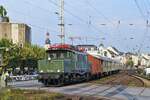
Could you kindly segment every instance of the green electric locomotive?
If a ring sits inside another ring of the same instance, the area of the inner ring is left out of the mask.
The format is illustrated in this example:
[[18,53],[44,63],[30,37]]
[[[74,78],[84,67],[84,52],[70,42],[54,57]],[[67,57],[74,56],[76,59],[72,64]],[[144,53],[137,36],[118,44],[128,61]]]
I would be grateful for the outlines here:
[[45,85],[53,84],[56,85],[60,85],[66,83],[68,83],[76,81],[80,81],[84,79],[84,80],[89,78],[90,70],[90,65],[88,61],[87,54],[81,50],[79,50],[75,47],[70,45],[64,44],[57,44],[50,46],[48,50],[45,52],[47,52],[47,56],[46,59],[40,60],[38,62],[39,78],[37,79]]

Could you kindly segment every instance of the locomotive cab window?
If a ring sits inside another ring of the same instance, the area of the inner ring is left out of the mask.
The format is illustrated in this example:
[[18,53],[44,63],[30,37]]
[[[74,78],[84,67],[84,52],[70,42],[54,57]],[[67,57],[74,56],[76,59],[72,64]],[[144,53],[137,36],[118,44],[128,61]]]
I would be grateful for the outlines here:
[[72,54],[72,52],[65,50],[61,50],[57,51],[59,50],[55,51],[56,50],[48,52],[47,52],[49,60],[50,59],[67,59],[71,58]]

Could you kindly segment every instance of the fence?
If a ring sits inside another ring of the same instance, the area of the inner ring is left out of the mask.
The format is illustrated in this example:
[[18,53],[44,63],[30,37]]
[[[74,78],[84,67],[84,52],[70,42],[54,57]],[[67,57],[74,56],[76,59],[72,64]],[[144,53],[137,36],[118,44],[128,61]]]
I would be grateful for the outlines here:
[[37,79],[38,75],[18,75],[16,76],[9,76],[8,81],[22,81],[35,80]]

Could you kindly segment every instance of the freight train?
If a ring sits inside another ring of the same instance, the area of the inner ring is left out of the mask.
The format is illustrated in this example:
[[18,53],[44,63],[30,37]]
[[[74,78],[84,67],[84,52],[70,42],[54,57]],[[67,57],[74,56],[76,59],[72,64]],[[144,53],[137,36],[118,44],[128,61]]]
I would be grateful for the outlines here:
[[104,57],[96,56],[91,55],[86,52],[82,49],[78,49],[77,47],[71,45],[65,44],[54,44],[56,45],[51,45],[47,51],[47,55],[46,59],[40,60],[38,61],[38,65],[39,75],[38,80],[47,86],[48,85],[62,85],[68,83],[76,82],[87,81],[92,79],[96,79],[106,75],[109,75],[113,73],[117,73],[118,71],[122,69],[122,65],[119,63],[115,61]]

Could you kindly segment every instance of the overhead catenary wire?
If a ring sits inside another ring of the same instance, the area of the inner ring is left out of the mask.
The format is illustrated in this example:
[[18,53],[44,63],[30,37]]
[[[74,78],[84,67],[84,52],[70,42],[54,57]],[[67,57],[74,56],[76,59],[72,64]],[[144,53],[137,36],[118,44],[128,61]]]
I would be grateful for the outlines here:
[[[58,34],[58,31],[52,30],[43,26],[34,24],[32,23],[33,24],[29,23],[27,24],[38,29],[39,30],[50,30],[52,32],[57,32]],[[36,18],[32,16],[29,15],[31,14],[27,14],[17,11],[13,11],[16,12],[24,17],[27,16],[25,17],[29,17],[27,19],[31,17],[33,17],[31,18],[35,20]],[[25,3],[28,5],[30,5],[38,8],[39,9],[43,10],[44,11],[49,11],[41,8],[43,7],[39,7],[34,4],[27,2]],[[84,22],[84,20],[83,19],[79,17],[74,15],[74,14],[67,10],[67,14],[68,13],[75,17],[82,22]],[[58,6],[57,3],[56,5]],[[96,29],[95,26],[94,28]],[[43,20],[42,18],[41,20]],[[11,10],[12,10],[12,9],[11,8]],[[38,17],[38,19],[39,19],[39,18]]]
[[109,18],[104,15],[101,11],[97,10],[97,8],[92,5],[89,0],[87,0],[87,4],[96,12],[98,12],[96,13],[103,17],[106,21],[113,25],[115,25]]
[[142,52],[141,51],[144,46],[146,36],[148,32],[148,27],[149,29],[148,25],[149,23],[150,22],[146,21],[146,25],[144,34],[141,41],[142,41],[139,47],[139,48],[138,52]]
[[[66,9],[63,10],[69,14],[82,22],[84,22],[86,21],[81,18],[73,14],[73,13]],[[48,0],[48,1],[58,7],[60,6],[55,2],[51,0]]]
[[[87,22],[83,19],[69,11],[70,10],[64,9],[65,12],[69,14],[73,17],[82,22],[85,24],[87,24]],[[93,29],[95,29],[98,33],[102,32],[100,33],[104,33],[92,24],[91,25]],[[55,2],[51,0],[48,0],[48,1],[58,7],[60,6]]]
[[134,0],[135,3],[137,8],[138,8],[139,11],[142,17],[146,23],[145,27],[146,25],[146,28],[144,34],[141,40],[142,42],[139,47],[138,52],[139,53],[140,53],[142,48],[145,41],[146,34],[148,33],[148,27],[149,21],[148,23],[148,18],[147,17],[149,16],[145,16],[140,6],[137,1],[138,0]]
[[[23,0],[23,2],[27,4],[28,5],[29,5],[33,7],[35,7],[41,10],[44,10],[42,11],[46,13],[46,14],[50,15],[49,12],[52,12],[50,10],[46,9],[32,3],[27,0]],[[42,26],[29,23],[27,24],[33,27],[37,28],[41,30],[50,30],[52,32],[58,32],[58,31],[48,28]],[[19,14],[29,18],[35,19],[34,20],[37,19],[40,20],[38,19],[43,20],[42,18],[41,18],[30,16],[30,14],[26,14],[18,11],[16,10],[10,9],[14,12],[19,13]],[[38,20],[36,20],[36,21],[37,21]]]
[[52,11],[48,9],[46,9],[42,7],[37,5],[30,2],[28,1],[30,0],[22,0],[23,2],[27,4],[33,6],[31,7],[35,7],[41,10],[43,10],[43,12],[49,15],[50,15],[50,11],[52,14]]
[[[71,12],[69,10],[65,9],[66,11],[64,12],[66,12],[78,20],[84,23],[85,23],[87,22],[83,19],[75,15]],[[140,6],[139,5],[138,3],[138,7],[139,6],[142,12],[144,17],[143,17],[145,20],[145,16]],[[58,6],[58,4],[53,1],[55,4],[56,5]],[[107,19],[106,20],[109,22]],[[95,28],[94,26],[93,28]],[[51,1],[52,1],[53,0],[51,0]],[[92,7],[92,9],[93,9],[93,8]],[[46,10],[45,9],[45,11],[46,11]],[[104,14],[104,16],[105,16],[105,15]]]
[[150,1],[148,0],[146,0],[148,5],[150,6]]
[[146,1],[147,7],[148,12],[147,13],[149,19],[150,15],[149,17],[150,14],[150,9],[149,11],[150,7],[150,1],[148,0],[146,0],[147,2]]
[[[58,31],[48,28],[44,27],[40,25],[38,25],[31,23],[33,24],[29,23],[24,22],[24,23],[36,28],[40,29],[41,30],[50,30],[52,32],[58,32]],[[34,19],[35,21],[35,17],[30,16],[22,12],[16,11],[18,10],[11,9],[12,14],[13,13],[16,13],[23,17],[23,18],[26,17],[29,19],[30,18]],[[15,17],[17,17],[16,15]],[[41,20],[43,20],[42,18]],[[39,19],[39,18],[38,17],[38,19]]]
[[144,1],[146,0],[143,0],[143,5],[146,11],[145,17],[146,15],[147,19],[149,15],[149,6],[150,6],[146,1],[148,0]]
[[141,8],[140,7],[139,2],[138,4],[137,0],[134,0],[135,3],[137,8],[139,11],[141,15],[141,17],[143,17],[144,21],[145,19],[146,21],[145,16]]
[[[71,11],[68,9],[64,9],[68,11],[67,13],[73,17],[74,18],[78,20],[77,22],[81,22],[85,24],[87,24],[87,20],[86,22],[85,19],[80,16],[76,15]],[[38,29],[44,30],[48,30],[47,29],[48,26],[46,26],[39,24],[29,22],[29,25]],[[51,12],[55,13],[47,8],[45,8],[43,9],[44,5],[43,8],[41,5],[41,7],[31,2],[31,4],[26,3],[29,5],[31,5],[38,8],[39,9],[43,10],[43,14],[44,13],[50,13],[48,12],[52,13]],[[39,19],[40,20],[44,20],[41,18],[42,19],[38,18],[37,19],[38,15],[37,17],[32,16],[29,14],[28,16],[27,12],[24,17],[27,16],[27,21],[28,19],[28,18],[32,18],[34,20]],[[141,15],[145,17],[142,17],[145,21],[146,17],[142,8],[144,6],[140,6],[140,2],[137,1],[139,0],[135,0],[138,2],[138,5],[140,8],[143,14],[144,15]],[[98,28],[93,25],[92,28],[94,28],[92,29],[97,28],[95,31],[98,30],[97,32],[99,32],[99,30]],[[50,28],[51,32],[53,30],[53,31],[57,29],[56,28],[54,29],[55,28],[50,27]],[[148,2],[150,1],[148,0],[147,0]],[[56,2],[57,6],[58,6],[58,5]],[[138,7],[136,8],[140,9]],[[109,19],[107,16],[106,17]],[[108,22],[110,23],[109,20]],[[54,1],[56,0],[52,0]],[[20,15],[22,15],[21,13]],[[107,19],[106,20],[107,22]],[[145,36],[144,37],[145,39]],[[52,30],[51,29],[52,28]]]

